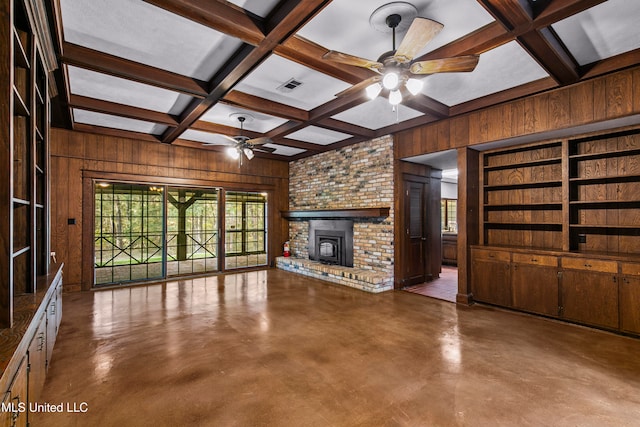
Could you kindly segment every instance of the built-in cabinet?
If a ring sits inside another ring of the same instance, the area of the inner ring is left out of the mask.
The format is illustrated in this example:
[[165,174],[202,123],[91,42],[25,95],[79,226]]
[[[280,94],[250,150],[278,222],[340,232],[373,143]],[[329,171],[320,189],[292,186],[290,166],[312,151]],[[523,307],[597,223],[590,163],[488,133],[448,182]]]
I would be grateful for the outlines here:
[[442,233],[442,263],[448,265],[457,265],[458,248],[457,243],[457,234],[449,233]]
[[[56,272],[39,280],[39,285],[46,289],[35,297],[19,299],[17,309],[20,319],[11,329],[0,330],[3,346],[0,350],[0,373],[0,390],[6,410],[0,411],[0,427],[9,426],[27,426],[29,419],[29,403],[37,402],[44,384],[48,368],[51,364],[53,344],[55,343],[62,313],[62,266],[58,266]],[[34,300],[39,302],[33,307]]]
[[471,286],[474,300],[627,333],[640,334],[640,128],[622,130],[493,150],[482,153],[480,163],[480,244],[472,248]]

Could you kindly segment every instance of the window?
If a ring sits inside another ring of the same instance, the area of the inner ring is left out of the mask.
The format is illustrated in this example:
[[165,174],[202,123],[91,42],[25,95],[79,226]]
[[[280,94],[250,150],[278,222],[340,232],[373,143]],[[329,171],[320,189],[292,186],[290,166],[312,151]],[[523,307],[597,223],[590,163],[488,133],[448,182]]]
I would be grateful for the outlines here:
[[95,186],[95,223],[94,227],[95,261],[95,284],[119,283],[160,278],[164,276],[163,264],[164,205],[162,192],[144,185],[111,183],[107,184],[102,183]]
[[167,192],[167,275],[171,276],[188,274],[209,272],[218,270],[218,190],[204,189],[169,188]]
[[[225,192],[225,205],[221,206],[221,189],[171,187],[142,184],[103,182],[94,185],[95,202],[94,247],[95,260],[94,269],[94,285],[114,284],[217,271],[223,267],[219,256],[220,244],[224,241],[226,269],[267,265],[267,195],[263,193],[247,192]],[[224,212],[226,228],[221,236],[220,216]]]
[[441,228],[443,232],[452,232],[457,233],[458,228],[457,225],[457,199],[441,199]]

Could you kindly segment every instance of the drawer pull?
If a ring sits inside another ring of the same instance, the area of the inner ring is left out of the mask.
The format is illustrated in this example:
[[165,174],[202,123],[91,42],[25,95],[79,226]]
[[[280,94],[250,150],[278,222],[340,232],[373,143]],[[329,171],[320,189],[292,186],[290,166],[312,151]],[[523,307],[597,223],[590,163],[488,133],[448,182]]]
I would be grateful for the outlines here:
[[538,259],[534,258],[533,259],[532,257],[531,262],[538,262]]
[[590,268],[593,266],[590,264],[584,264],[585,267]]

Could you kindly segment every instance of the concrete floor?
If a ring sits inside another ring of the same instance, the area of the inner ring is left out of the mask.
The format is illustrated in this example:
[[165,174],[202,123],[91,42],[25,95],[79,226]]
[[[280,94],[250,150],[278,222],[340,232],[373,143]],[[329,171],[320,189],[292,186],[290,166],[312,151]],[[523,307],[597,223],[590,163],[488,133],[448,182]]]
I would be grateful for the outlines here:
[[45,387],[39,402],[64,403],[88,408],[88,413],[34,413],[31,426],[510,426],[639,426],[640,420],[640,340],[531,316],[478,306],[468,308],[402,291],[374,295],[277,270],[268,270],[145,286],[64,295],[63,319]]

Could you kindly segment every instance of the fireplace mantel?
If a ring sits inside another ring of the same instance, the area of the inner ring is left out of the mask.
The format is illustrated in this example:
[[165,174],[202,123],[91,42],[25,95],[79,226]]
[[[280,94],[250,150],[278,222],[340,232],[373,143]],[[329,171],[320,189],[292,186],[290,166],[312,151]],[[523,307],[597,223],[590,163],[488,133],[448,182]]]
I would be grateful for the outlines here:
[[282,217],[290,220],[301,219],[321,219],[344,218],[377,218],[389,216],[390,207],[378,207],[376,208],[360,208],[342,209],[320,210],[281,211]]

